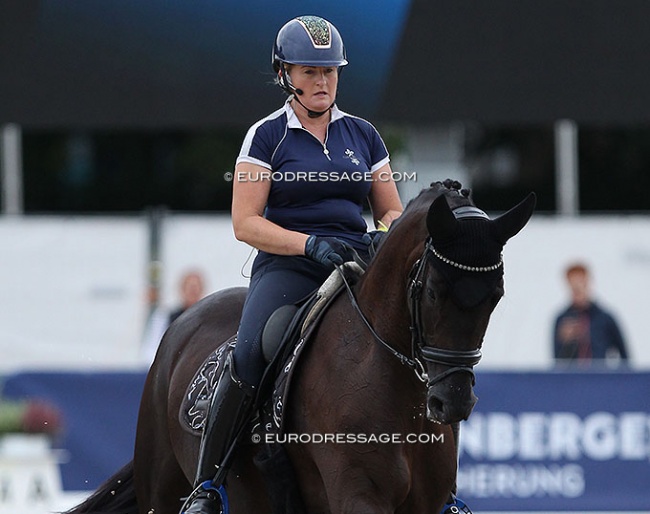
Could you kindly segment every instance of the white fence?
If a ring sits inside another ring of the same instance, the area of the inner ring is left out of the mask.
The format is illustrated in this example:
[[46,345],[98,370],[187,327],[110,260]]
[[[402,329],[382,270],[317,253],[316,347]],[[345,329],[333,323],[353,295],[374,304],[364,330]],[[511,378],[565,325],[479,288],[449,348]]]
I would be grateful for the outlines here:
[[[87,369],[130,368],[147,365],[139,353],[147,313],[148,227],[145,217],[50,217],[0,218],[0,371],[29,369]],[[650,324],[647,308],[650,303],[650,218],[639,216],[563,218],[535,216],[529,225],[505,247],[506,295],[494,314],[485,342],[482,369],[543,369],[551,366],[551,327],[554,315],[567,299],[562,272],[568,260],[584,259],[592,266],[595,277],[594,289],[599,300],[616,314],[628,339],[634,369],[650,367],[650,347],[647,343]],[[162,283],[163,303],[171,307],[176,300],[178,278],[185,269],[198,267],[204,271],[209,291],[248,283],[244,275],[250,268],[250,248],[234,239],[229,216],[170,215],[165,220],[162,235]]]

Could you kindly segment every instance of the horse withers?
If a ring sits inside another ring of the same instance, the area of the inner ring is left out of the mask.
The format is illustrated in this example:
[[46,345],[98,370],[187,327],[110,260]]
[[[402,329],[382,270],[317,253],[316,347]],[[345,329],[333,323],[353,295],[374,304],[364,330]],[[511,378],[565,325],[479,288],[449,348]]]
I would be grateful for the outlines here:
[[[293,364],[290,393],[284,400],[282,447],[289,461],[299,498],[279,500],[253,460],[264,447],[245,436],[237,448],[225,485],[232,514],[285,512],[323,514],[374,513],[432,514],[440,511],[456,481],[457,450],[452,425],[468,417],[475,403],[473,367],[478,363],[489,318],[504,292],[502,250],[507,241],[525,226],[534,210],[534,194],[494,220],[488,217],[456,182],[435,183],[412,200],[382,241],[365,274],[335,297],[302,347],[299,360]],[[166,333],[146,381],[138,421],[134,459],[69,514],[107,513],[116,514],[176,514],[192,487],[201,439],[182,426],[180,411],[188,386],[205,359],[236,332],[246,290],[238,287],[213,294],[190,309]]]

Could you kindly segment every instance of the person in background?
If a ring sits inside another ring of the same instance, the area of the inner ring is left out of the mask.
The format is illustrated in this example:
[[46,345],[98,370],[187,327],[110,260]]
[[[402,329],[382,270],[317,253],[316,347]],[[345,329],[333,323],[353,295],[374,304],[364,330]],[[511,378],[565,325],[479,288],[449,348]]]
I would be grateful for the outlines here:
[[562,365],[590,366],[603,364],[608,360],[613,362],[617,357],[619,362],[624,363],[628,362],[628,353],[623,335],[619,325],[613,315],[592,299],[590,284],[590,273],[588,267],[583,263],[578,262],[571,265],[567,268],[565,274],[571,297],[570,304],[557,315],[554,326],[554,356],[557,364]]
[[169,326],[173,322],[185,311],[205,296],[205,281],[203,273],[197,269],[189,269],[182,274],[179,281],[179,301],[176,307],[170,310],[163,307],[156,308],[149,317],[143,338],[141,349],[142,359],[149,364],[153,361],[162,337]]
[[189,270],[182,275],[179,286],[180,298],[180,304],[170,312],[167,320],[169,325],[179,317],[183,312],[203,298],[205,294],[205,285],[203,276],[201,272],[197,270]]

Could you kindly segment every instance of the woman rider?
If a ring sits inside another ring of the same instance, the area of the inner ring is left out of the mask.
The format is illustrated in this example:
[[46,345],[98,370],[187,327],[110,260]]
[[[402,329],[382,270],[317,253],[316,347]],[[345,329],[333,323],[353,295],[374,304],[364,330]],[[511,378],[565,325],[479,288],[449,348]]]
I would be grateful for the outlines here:
[[278,84],[290,96],[281,108],[254,124],[248,131],[236,163],[233,187],[232,218],[235,237],[258,249],[232,358],[226,365],[213,397],[204,431],[194,492],[182,510],[188,514],[216,514],[221,508],[220,488],[228,469],[225,454],[242,426],[249,419],[256,390],[265,368],[260,341],[264,324],[272,312],[280,306],[296,302],[319,287],[338,264],[351,259],[354,251],[365,257],[368,253],[367,227],[362,214],[364,201],[368,200],[377,227],[389,227],[403,209],[392,175],[387,150],[378,132],[369,122],[340,111],[335,104],[340,69],[348,63],[342,39],[336,28],[325,19],[315,16],[302,16],[289,21],[278,32],[273,49],[272,62]]

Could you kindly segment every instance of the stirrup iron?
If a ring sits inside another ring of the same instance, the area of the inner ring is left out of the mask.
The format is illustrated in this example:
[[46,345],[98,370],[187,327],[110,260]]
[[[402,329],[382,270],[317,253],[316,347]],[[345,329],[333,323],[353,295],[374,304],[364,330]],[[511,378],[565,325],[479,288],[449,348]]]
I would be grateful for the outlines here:
[[211,480],[207,480],[207,481],[200,483],[190,494],[185,500],[181,508],[180,513],[185,514],[197,498],[205,495],[207,500],[217,503],[217,514],[229,514],[229,503],[227,493],[223,485],[216,487]]
[[471,509],[466,505],[464,501],[452,494],[447,503],[443,507],[440,514],[472,514]]

